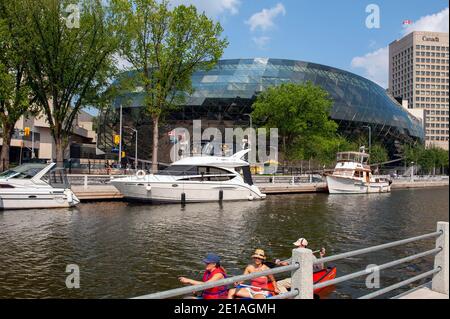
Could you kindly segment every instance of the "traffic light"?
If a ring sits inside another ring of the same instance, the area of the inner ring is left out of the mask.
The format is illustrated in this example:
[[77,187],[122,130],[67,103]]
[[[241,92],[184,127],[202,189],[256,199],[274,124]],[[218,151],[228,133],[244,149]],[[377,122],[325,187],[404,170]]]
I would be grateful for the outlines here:
[[120,143],[120,135],[114,135],[114,143],[115,145],[119,145]]
[[126,155],[125,151],[122,151],[121,158],[125,158],[126,156]]
[[29,135],[30,137],[30,131],[31,133],[30,127],[25,127],[24,130],[24,136],[28,137]]

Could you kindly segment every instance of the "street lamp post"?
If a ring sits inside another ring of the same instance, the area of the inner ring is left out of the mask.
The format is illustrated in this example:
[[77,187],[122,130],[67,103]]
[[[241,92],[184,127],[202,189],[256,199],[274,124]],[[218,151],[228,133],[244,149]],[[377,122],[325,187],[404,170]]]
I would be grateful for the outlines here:
[[132,130],[135,134],[135,168],[137,171],[138,165],[138,130],[127,126],[123,128],[126,128]]
[[137,129],[135,129],[131,128],[132,132],[133,130],[135,134],[135,170],[139,169],[138,168],[138,133]]
[[253,128],[253,124],[252,115],[247,113],[242,115],[250,117],[249,118],[249,122],[251,130]]
[[363,126],[363,128],[368,128],[369,132],[369,154],[371,154],[371,150],[372,138],[372,130],[370,126]]

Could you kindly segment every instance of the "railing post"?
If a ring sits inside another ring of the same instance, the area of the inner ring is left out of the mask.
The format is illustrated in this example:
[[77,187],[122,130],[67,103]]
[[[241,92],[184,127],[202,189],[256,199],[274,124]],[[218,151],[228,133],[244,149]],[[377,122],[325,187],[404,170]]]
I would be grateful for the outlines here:
[[86,174],[84,177],[84,189],[87,189],[88,187],[88,177]]
[[432,283],[432,290],[444,294],[449,295],[449,222],[438,222],[437,227],[437,231],[443,231],[442,235],[437,238],[436,243],[436,248],[442,247],[442,251],[438,253],[435,257],[434,266],[435,268],[440,267],[441,271],[433,276]]
[[299,268],[291,273],[291,291],[298,290],[298,294],[295,299],[313,299],[314,296],[313,291],[313,255],[311,249],[300,248],[298,249],[294,249],[292,254],[292,265],[298,264]]

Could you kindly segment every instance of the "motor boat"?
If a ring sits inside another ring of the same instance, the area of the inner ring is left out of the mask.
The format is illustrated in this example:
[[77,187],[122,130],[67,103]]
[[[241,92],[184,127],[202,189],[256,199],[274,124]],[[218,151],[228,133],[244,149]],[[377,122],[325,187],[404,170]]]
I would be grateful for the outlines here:
[[55,169],[55,163],[47,164],[39,164],[32,163],[19,166],[6,171],[0,174],[0,209],[15,209],[62,208],[71,207],[77,205],[80,201],[71,190],[66,176],[63,169]]
[[352,194],[375,193],[386,193],[391,191],[391,181],[385,178],[379,178],[372,175],[370,166],[367,165],[370,155],[364,152],[364,148],[358,152],[343,152],[337,154],[337,164],[332,174],[325,174],[328,188],[330,194]]
[[222,201],[255,200],[265,199],[266,195],[261,192],[258,187],[253,184],[249,163],[242,159],[250,150],[246,149],[228,157],[218,156],[194,156],[183,158],[156,174],[147,174],[143,171],[138,171],[134,176],[112,179],[111,183],[122,193],[125,199],[163,203],[174,203],[179,202],[188,203]]

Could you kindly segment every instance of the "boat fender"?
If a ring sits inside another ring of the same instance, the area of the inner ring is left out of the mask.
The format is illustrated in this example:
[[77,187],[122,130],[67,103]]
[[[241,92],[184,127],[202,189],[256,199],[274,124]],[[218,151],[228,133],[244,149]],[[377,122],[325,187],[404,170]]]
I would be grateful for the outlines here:
[[73,198],[72,193],[71,191],[66,191],[67,199],[68,203],[72,203],[73,202]]
[[136,177],[140,179],[142,179],[146,176],[146,172],[142,170],[140,170],[136,172]]
[[150,192],[152,188],[151,185],[147,185],[146,188],[147,191]]
[[254,200],[254,196],[253,195],[249,195],[248,198],[249,201],[253,201]]

